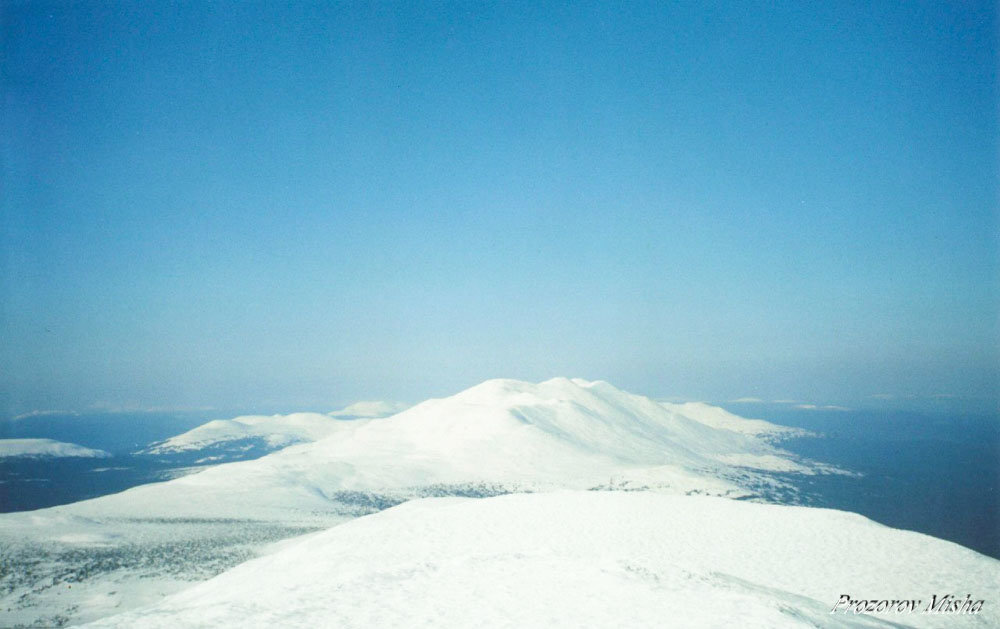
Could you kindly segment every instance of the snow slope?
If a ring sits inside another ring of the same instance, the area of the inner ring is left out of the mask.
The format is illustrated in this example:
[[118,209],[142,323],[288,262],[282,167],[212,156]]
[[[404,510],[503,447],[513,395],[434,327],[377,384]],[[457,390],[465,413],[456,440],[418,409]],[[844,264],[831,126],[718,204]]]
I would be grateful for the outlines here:
[[110,457],[109,453],[102,450],[88,448],[77,444],[46,439],[0,439],[0,458],[9,457]]
[[790,436],[800,432],[795,429],[776,425],[762,420],[744,418],[731,413],[722,408],[699,402],[674,403],[660,402],[664,407],[672,412],[692,418],[710,427],[739,433],[766,437],[771,436]]
[[[479,500],[449,498],[414,501],[316,534],[271,555],[256,559],[150,607],[105,619],[93,627],[403,627],[842,627],[847,626],[1000,627],[994,595],[1000,591],[1000,562],[942,540],[878,525],[860,516],[837,511],[751,503],[697,496],[674,496],[643,492],[557,492],[505,496]],[[921,599],[913,613],[882,613],[879,618],[852,613],[829,613],[843,594],[865,599]],[[923,613],[933,594],[988,599],[978,616]]]

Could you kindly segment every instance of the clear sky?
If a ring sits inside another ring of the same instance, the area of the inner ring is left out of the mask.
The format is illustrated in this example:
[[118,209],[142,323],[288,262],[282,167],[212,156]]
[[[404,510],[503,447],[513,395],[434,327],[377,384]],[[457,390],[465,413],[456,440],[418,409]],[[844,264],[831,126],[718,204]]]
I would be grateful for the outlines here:
[[856,405],[893,396],[954,396],[995,406],[1000,378],[998,215],[998,22],[995,2],[675,3],[406,3],[144,2],[1,2],[2,155],[0,412],[101,407],[273,406],[323,409],[364,398],[416,400],[450,394],[492,376],[539,380],[558,375],[603,379],[640,394],[721,401],[746,396]]

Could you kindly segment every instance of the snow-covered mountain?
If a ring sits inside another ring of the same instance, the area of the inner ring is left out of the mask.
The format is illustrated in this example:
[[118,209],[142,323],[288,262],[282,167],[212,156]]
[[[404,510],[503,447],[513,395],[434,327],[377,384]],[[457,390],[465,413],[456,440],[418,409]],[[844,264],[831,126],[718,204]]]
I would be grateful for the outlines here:
[[0,458],[9,457],[28,457],[32,458],[55,457],[97,457],[102,458],[111,456],[108,452],[102,450],[88,448],[77,444],[47,439],[0,439]]
[[[207,627],[567,627],[997,627],[1000,617],[993,598],[1000,589],[1000,562],[956,545],[917,533],[895,530],[845,512],[643,492],[554,492],[503,496],[480,500],[443,498],[414,501],[310,536],[273,554],[249,562],[148,608],[105,619],[94,627],[148,628]],[[971,610],[979,602],[979,614],[927,613],[934,601],[951,595]],[[882,613],[856,614],[858,600],[871,601]]]
[[58,615],[80,623],[151,603],[267,551],[278,540],[323,529],[415,499],[445,496],[486,497],[512,493],[575,490],[639,490],[681,496],[696,494],[772,501],[784,488],[779,473],[810,474],[840,472],[781,450],[778,441],[806,433],[756,420],[746,420],[705,404],[666,404],[620,390],[606,383],[558,378],[538,384],[493,379],[448,398],[429,400],[387,418],[342,420],[308,414],[280,417],[266,433],[267,420],[212,423],[186,434],[188,443],[201,443],[240,430],[280,435],[292,424],[318,439],[289,447],[255,460],[219,465],[185,477],[56,508],[0,516],[0,540],[17,569],[0,581],[0,625],[49,621]]
[[[778,449],[772,441],[802,432],[758,421],[749,422],[707,405],[670,405],[622,391],[606,383],[560,378],[537,384],[508,380],[491,380],[448,398],[427,401],[385,419],[340,421],[302,413],[302,427],[330,432],[315,442],[290,447],[256,460],[222,465],[163,484],[147,485],[66,508],[88,517],[133,514],[140,504],[146,517],[247,518],[310,521],[320,517],[357,515],[359,495],[384,504],[436,494],[499,493],[560,488],[647,487],[678,493],[704,493],[737,497],[755,495],[767,479],[760,471],[811,473],[828,470]],[[212,423],[181,436],[190,443],[202,429],[230,434],[240,422]],[[293,424],[281,417],[281,429]]]

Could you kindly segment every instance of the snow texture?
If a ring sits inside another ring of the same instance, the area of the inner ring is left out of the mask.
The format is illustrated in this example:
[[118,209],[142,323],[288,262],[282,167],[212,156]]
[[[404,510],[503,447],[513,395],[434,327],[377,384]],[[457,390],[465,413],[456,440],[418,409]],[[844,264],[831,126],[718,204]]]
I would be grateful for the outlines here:
[[[683,497],[641,492],[560,492],[484,499],[433,499],[416,501],[336,527],[241,566],[147,608],[100,621],[94,627],[358,627],[756,627],[888,627],[895,623],[919,627],[1000,627],[997,607],[985,606],[980,614],[961,616],[922,613],[932,594],[967,593],[992,599],[1000,589],[1000,562],[926,535],[885,528],[857,515],[830,510],[749,503],[708,497]],[[914,613],[867,615],[829,613],[844,593],[879,599],[923,599]]]

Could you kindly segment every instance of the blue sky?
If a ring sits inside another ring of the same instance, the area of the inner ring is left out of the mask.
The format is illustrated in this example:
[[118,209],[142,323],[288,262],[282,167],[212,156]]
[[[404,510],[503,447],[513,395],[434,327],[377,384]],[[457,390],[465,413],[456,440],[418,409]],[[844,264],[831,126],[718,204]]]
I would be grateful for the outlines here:
[[998,220],[997,19],[995,3],[629,3],[153,3],[3,3],[0,39],[3,92],[0,413],[50,408],[189,406],[321,408],[362,398],[418,399],[448,394],[492,376],[538,380],[561,374],[602,380],[652,396],[724,400],[747,396],[836,404],[945,395],[995,409],[1000,379]]

